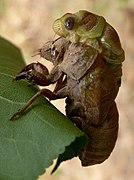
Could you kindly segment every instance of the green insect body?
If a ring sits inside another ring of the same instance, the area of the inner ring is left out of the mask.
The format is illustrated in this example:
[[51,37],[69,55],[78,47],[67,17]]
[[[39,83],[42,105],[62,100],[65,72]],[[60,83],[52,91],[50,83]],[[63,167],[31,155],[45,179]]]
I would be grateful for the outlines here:
[[103,17],[84,10],[81,10],[73,14],[69,13],[68,13],[64,15],[60,18],[54,21],[53,25],[53,29],[58,36],[64,37],[68,40],[74,43],[79,43],[77,42],[83,43],[92,47],[96,49],[100,53],[102,53],[103,57],[106,61],[110,67],[115,76],[117,80],[118,84],[120,84],[120,80],[122,75],[122,69],[121,71],[122,63],[125,58],[124,51],[121,46],[120,40],[118,35],[114,28],[109,24],[106,21]]

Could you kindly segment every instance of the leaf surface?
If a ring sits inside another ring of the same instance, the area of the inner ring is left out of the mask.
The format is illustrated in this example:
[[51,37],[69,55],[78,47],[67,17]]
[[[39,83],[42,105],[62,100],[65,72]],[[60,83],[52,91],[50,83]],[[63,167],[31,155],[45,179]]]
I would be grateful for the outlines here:
[[37,88],[33,87],[29,87],[27,82],[23,80],[18,82],[13,82],[13,78],[25,65],[23,58],[19,49],[11,43],[1,37],[0,38],[0,179],[5,180],[33,180],[38,178],[45,170],[48,167],[52,164],[53,160],[59,156],[59,154],[65,154],[64,158],[59,161],[61,162],[64,160],[69,159],[77,155],[78,151],[74,151],[73,155],[68,154],[68,150],[65,151],[66,147],[72,147],[71,143],[73,142],[73,147],[82,148],[83,144],[81,141],[85,143],[85,137],[83,133],[69,120],[61,113],[48,101],[44,98],[40,97],[21,115],[14,121],[10,121],[9,118],[29,100],[38,90]]

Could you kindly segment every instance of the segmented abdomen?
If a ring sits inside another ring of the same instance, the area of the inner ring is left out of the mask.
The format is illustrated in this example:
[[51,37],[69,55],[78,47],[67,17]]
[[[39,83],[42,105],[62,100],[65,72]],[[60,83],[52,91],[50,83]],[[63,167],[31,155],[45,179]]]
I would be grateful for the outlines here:
[[107,159],[110,155],[113,149],[114,148],[118,133],[118,113],[117,108],[115,102],[113,102],[113,104],[109,110],[108,116],[107,116],[105,121],[103,122],[101,126],[90,126],[89,131],[88,137],[89,139],[88,143],[81,152],[79,157],[82,163],[82,166],[88,166],[101,163]]

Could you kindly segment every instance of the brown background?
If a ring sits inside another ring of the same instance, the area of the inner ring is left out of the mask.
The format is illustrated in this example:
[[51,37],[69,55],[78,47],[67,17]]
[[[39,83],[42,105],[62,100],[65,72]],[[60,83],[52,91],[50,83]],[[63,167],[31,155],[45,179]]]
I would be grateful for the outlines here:
[[[47,173],[39,178],[41,180],[111,180],[130,180],[134,179],[134,69],[134,21],[134,0],[111,0],[113,1],[105,0],[69,0],[71,1],[63,0],[0,0],[0,34],[14,43],[21,48],[25,59],[27,63],[35,61],[39,61],[43,62],[43,60],[38,57],[31,58],[31,55],[35,52],[33,51],[37,49],[43,45],[43,42],[54,39],[54,33],[52,29],[52,24],[54,20],[62,15],[67,12],[76,12],[80,9],[85,9],[99,14],[105,17],[114,27],[118,32],[120,36],[123,47],[126,53],[126,60],[123,65],[123,71],[122,86],[116,100],[118,107],[120,115],[120,127],[118,140],[115,148],[112,154],[109,159],[102,164],[86,168],[81,168],[80,161],[76,158],[62,164],[56,173],[52,177],[50,174],[52,167],[47,169]],[[63,106],[63,101],[59,101],[55,104],[58,108],[64,111]]]

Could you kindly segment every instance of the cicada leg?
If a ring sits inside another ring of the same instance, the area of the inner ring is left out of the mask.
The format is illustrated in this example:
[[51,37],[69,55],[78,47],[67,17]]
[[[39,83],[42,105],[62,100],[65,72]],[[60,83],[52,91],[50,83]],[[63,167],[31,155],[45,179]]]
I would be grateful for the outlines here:
[[10,120],[14,120],[17,116],[21,114],[34,102],[36,98],[40,96],[44,96],[48,98],[50,100],[54,100],[58,99],[57,95],[55,94],[51,91],[47,89],[42,89],[36,93],[22,108],[17,112],[11,116]]

